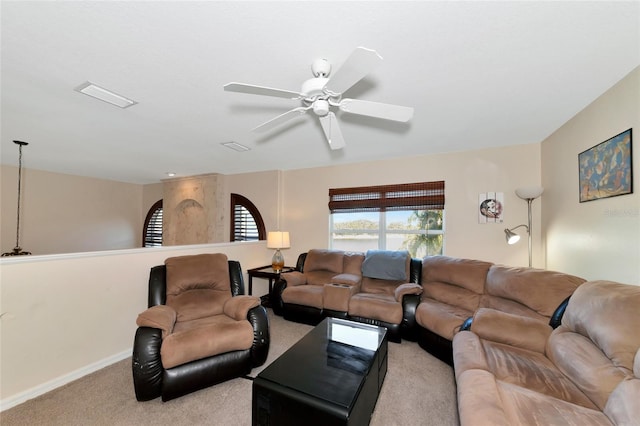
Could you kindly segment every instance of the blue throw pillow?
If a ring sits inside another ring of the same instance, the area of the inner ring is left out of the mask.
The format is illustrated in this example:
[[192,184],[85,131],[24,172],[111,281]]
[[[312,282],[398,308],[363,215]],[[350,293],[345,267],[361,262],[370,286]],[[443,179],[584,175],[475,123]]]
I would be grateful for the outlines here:
[[406,260],[409,255],[408,251],[368,250],[365,257],[362,267],[362,275],[366,277],[389,280],[407,280],[406,271]]

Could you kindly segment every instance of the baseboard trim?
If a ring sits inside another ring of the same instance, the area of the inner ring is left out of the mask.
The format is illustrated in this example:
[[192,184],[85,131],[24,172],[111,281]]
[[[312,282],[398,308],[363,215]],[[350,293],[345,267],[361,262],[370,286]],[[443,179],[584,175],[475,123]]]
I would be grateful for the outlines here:
[[18,405],[55,389],[80,378],[106,367],[120,361],[130,357],[132,353],[132,348],[106,358],[44,383],[12,396],[5,399],[0,400],[0,412],[7,410]]

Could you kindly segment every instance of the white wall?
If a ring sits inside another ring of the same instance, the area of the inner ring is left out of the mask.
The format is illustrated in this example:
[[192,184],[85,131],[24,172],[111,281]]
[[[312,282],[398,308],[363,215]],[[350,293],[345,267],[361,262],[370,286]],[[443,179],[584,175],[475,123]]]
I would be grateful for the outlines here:
[[[328,188],[332,188],[445,180],[445,254],[456,257],[479,259],[516,266],[528,266],[528,252],[525,238],[521,244],[510,246],[505,243],[504,228],[527,222],[527,203],[515,196],[515,189],[523,186],[540,185],[540,145],[536,143],[500,148],[425,156],[418,156],[349,165],[288,171],[284,173],[283,194],[282,227],[290,232],[293,247],[284,253],[287,264],[293,264],[298,254],[312,248],[327,247],[329,240]],[[501,224],[478,224],[478,194],[489,191],[503,192],[505,197],[505,222]],[[540,202],[536,200],[533,207],[533,224],[534,235],[533,266],[544,267],[540,242]]]
[[[544,189],[542,217],[545,231],[546,261],[548,268],[574,274],[590,280],[605,279],[640,285],[640,77],[640,67],[636,69],[542,142],[542,172]],[[633,128],[633,194],[579,203],[578,188],[578,154],[583,151],[624,131]]]
[[[8,258],[0,258],[0,408],[5,409],[131,355],[137,314],[147,308],[148,276],[151,267],[163,263],[167,257],[208,252],[223,252],[231,259],[240,261],[243,270],[264,264],[263,257],[267,250],[263,241],[242,243],[136,249],[88,253]],[[267,281],[256,279],[254,283],[254,295],[266,293]]]

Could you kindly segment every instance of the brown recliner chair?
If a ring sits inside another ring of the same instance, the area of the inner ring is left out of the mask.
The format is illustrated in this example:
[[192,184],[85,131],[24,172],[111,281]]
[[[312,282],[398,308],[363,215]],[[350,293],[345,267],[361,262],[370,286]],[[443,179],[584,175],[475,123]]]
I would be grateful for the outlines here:
[[150,271],[148,309],[139,315],[137,321],[138,328],[135,336],[132,361],[134,385],[137,400],[142,401],[153,399],[159,396],[165,401],[230,379],[248,374],[252,368],[262,365],[267,358],[270,342],[268,316],[258,297],[244,296],[244,283],[240,264],[236,261],[229,261],[225,254],[203,254],[168,258],[163,265],[153,267]]

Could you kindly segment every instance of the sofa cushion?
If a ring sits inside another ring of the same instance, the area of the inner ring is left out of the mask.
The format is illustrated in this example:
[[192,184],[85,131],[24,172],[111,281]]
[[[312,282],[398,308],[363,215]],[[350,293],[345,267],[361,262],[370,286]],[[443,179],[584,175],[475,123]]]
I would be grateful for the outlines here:
[[203,254],[168,258],[165,262],[166,268],[167,299],[166,304],[177,311],[177,321],[188,321],[222,313],[224,302],[232,297],[230,289],[230,282],[228,260],[226,255],[219,253],[215,254]]
[[383,294],[359,293],[352,296],[349,302],[349,308],[348,312],[350,316],[374,319],[392,324],[401,324],[403,312],[401,304],[396,301],[394,295]]
[[303,286],[288,287],[283,290],[281,297],[283,302],[286,303],[312,307],[319,309],[323,309],[323,297],[324,285],[301,285]]
[[227,256],[220,253],[214,254],[203,254],[187,256],[172,257],[165,260],[166,270],[166,290],[167,296],[180,294],[182,292],[194,289],[207,289],[225,291],[231,296],[228,260]]
[[482,424],[507,426],[515,425],[586,425],[584,426],[611,424],[602,412],[573,404],[518,386],[498,380],[489,372],[481,370],[467,370],[457,379],[458,409],[461,425],[473,425],[478,424],[478,419],[482,419]]
[[633,376],[625,378],[614,390],[610,396],[605,407],[604,412],[613,423],[621,425],[632,424],[640,418],[640,404],[637,403],[640,399],[640,347],[636,353],[634,365],[634,372]]
[[314,271],[328,271],[337,274],[343,272],[343,262],[344,252],[336,250],[312,249],[307,254],[304,264],[303,272],[306,273]]
[[358,252],[345,252],[343,260],[343,266],[342,273],[360,276],[362,275],[362,264],[365,258],[364,253]]
[[509,267],[497,265],[492,265],[488,272],[486,279],[485,295],[481,298],[480,306],[490,308],[543,320],[548,320],[562,301],[573,293],[577,287],[586,280],[572,275],[542,269]]
[[306,284],[314,286],[324,286],[325,284],[333,282],[333,277],[340,275],[333,271],[323,270],[315,270],[317,271],[305,272],[304,274],[306,278]]
[[[466,289],[478,294],[483,294],[487,273],[492,263],[476,260],[455,258],[444,256],[426,256],[422,262],[422,281],[423,287],[427,288],[426,284],[433,282],[439,282]],[[425,291],[424,296],[430,297]]]
[[405,251],[375,250],[368,250],[362,265],[362,275],[366,277],[386,280],[403,281],[408,281],[407,271],[408,267],[407,263],[410,259],[409,253]]
[[177,321],[188,321],[214,315],[220,315],[223,311],[224,303],[232,297],[230,290],[224,291],[201,289],[195,289],[193,290],[185,291],[177,295],[167,296],[167,305],[175,309],[177,316]]
[[488,371],[498,380],[525,388],[555,398],[573,403],[591,409],[598,409],[596,405],[542,353],[478,338],[477,334],[467,331],[462,331],[454,336],[453,353],[457,377],[468,369],[479,369]]
[[423,282],[423,286],[422,301],[432,300],[458,308],[467,312],[470,317],[478,307],[480,302],[481,295],[474,292],[463,287],[442,282]]
[[225,315],[216,315],[200,319],[176,323],[173,333],[164,339],[161,346],[161,358],[163,367],[167,369],[196,360],[236,350],[243,350],[250,349],[253,343],[253,328],[250,322],[245,320],[237,321]]
[[447,303],[443,303],[432,299],[423,299],[417,307],[415,315],[416,322],[421,326],[446,339],[452,340],[454,335],[459,331],[460,327],[465,320],[473,314],[473,311]]
[[360,292],[364,293],[379,294],[390,295],[394,295],[396,288],[400,285],[406,282],[402,280],[396,281],[377,279],[366,277],[362,278],[361,288]]

